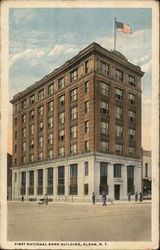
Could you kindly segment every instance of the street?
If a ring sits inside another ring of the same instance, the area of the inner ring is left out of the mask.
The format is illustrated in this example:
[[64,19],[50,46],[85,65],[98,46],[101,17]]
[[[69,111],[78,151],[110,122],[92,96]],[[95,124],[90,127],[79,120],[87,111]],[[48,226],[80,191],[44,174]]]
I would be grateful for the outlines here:
[[151,203],[148,202],[144,203],[123,203],[108,204],[105,208],[101,204],[91,205],[93,204],[71,203],[49,203],[48,206],[30,202],[31,203],[23,202],[8,202],[8,240],[13,241],[151,241]]

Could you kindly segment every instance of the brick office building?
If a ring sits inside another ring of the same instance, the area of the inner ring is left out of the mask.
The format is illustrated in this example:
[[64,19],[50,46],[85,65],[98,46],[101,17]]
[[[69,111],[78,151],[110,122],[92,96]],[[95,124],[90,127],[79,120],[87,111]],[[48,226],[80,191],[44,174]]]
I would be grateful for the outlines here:
[[139,67],[132,64],[120,53],[116,51],[111,52],[103,48],[96,43],[92,43],[77,55],[60,67],[56,69],[51,73],[22,92],[15,95],[11,101],[13,105],[13,156],[12,195],[13,199],[17,199],[24,195],[24,199],[40,199],[46,192],[51,199],[63,198],[70,199],[73,195],[75,199],[89,199],[94,191],[98,197],[104,190],[108,193],[108,198],[123,199],[127,199],[128,192],[141,191],[141,78],[144,74]]

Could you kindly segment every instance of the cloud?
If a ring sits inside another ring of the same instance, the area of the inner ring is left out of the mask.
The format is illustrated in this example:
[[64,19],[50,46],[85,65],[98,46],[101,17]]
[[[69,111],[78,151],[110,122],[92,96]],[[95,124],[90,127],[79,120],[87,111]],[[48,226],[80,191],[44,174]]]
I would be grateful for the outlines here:
[[141,66],[142,72],[143,70],[146,74],[151,68],[152,64],[152,60],[149,61],[142,65]]
[[53,56],[57,56],[57,55],[65,53],[63,54],[73,54],[78,52],[79,50],[76,46],[71,44],[72,45],[68,44],[57,44],[48,54],[49,57]]

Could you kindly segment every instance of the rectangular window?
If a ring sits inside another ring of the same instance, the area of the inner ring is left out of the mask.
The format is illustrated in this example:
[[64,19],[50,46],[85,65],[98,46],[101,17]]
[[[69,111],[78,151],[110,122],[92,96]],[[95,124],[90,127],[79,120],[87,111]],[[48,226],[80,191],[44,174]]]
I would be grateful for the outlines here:
[[33,110],[31,111],[30,111],[29,115],[30,121],[33,120],[34,120],[34,110]]
[[48,144],[51,144],[49,145],[53,144],[53,133],[49,133],[48,136]]
[[71,120],[73,120],[77,119],[78,116],[77,107],[73,108],[71,110]]
[[47,171],[48,169],[47,174],[47,193],[48,195],[52,195],[53,193],[53,168],[48,168]]
[[26,162],[26,156],[24,156],[26,155],[22,156],[22,164],[25,164]]
[[115,144],[115,152],[118,154],[122,154],[122,150],[123,148],[121,144]]
[[100,104],[100,112],[103,114],[108,115],[109,113],[109,107],[108,103],[101,101]]
[[14,112],[16,113],[18,110],[18,104],[16,104],[18,103],[14,104]]
[[21,105],[22,109],[24,109],[28,106],[27,105],[26,99],[22,101]]
[[148,163],[145,163],[145,177],[148,177]]
[[70,167],[70,195],[77,195],[78,191],[77,178],[77,164],[71,164]]
[[53,94],[54,92],[54,84],[53,83],[49,85],[48,88],[48,94],[49,96]]
[[65,87],[65,80],[66,79],[62,78],[58,80],[58,88],[59,90]]
[[40,106],[38,109],[38,115],[41,116],[43,115],[43,106]]
[[71,155],[73,155],[77,154],[77,144],[71,144]]
[[34,154],[30,154],[29,158],[30,162],[33,162],[34,160]]
[[26,123],[26,115],[24,115],[26,114],[22,115],[22,122],[23,124]]
[[48,159],[53,159],[53,150],[51,148],[48,152]]
[[30,135],[33,135],[34,133],[34,125],[33,123],[30,127]]
[[26,128],[22,128],[22,138],[25,138],[26,136]]
[[72,128],[71,126],[71,139],[77,138],[77,126],[73,126]]
[[26,150],[26,142],[23,142],[22,145],[22,151],[25,152]]
[[88,65],[88,61],[86,61],[85,64],[85,74],[88,74],[88,69],[89,71]]
[[134,194],[134,166],[127,166],[127,189],[128,193]]
[[65,103],[65,96],[63,95],[58,98],[59,107],[63,107]]
[[133,94],[129,93],[129,104],[131,105],[135,105],[136,96]]
[[41,136],[39,137],[38,138],[38,145],[39,147],[43,147],[43,137]]
[[34,171],[29,171],[29,195],[34,195]]
[[105,152],[108,151],[109,147],[109,143],[106,141],[101,141],[100,146],[101,147],[101,151]]
[[70,92],[70,101],[72,102],[77,101],[78,97],[78,95],[77,91],[78,93],[77,89],[78,88],[75,89]]
[[26,172],[22,172],[21,175],[21,195],[25,195],[26,193]]
[[132,123],[135,123],[135,116],[136,116],[135,112],[130,110],[128,113],[129,117],[129,121]]
[[59,166],[58,169],[58,195],[64,195],[65,191],[65,187],[64,183],[65,179],[65,173],[64,166]]
[[53,101],[49,101],[51,102],[48,102],[48,112],[52,112],[53,110]]
[[114,178],[121,178],[121,165],[119,164],[114,164]]
[[107,179],[107,163],[105,162],[100,162],[100,194],[102,195],[104,191],[106,194],[108,194],[108,190]]
[[34,149],[34,139],[30,139],[30,149]]
[[108,131],[109,133],[108,128],[108,123],[106,122],[101,122],[101,133],[105,135],[108,135]]
[[40,121],[38,124],[38,131],[41,132],[43,131],[43,121]]
[[59,157],[64,157],[65,156],[65,152],[64,147],[59,147],[59,150],[58,151]]
[[84,142],[85,152],[88,152],[89,150],[89,142],[87,141]]
[[17,152],[17,144],[15,144],[14,151],[16,155]]
[[78,69],[74,70],[72,73],[71,71],[70,78],[71,82],[72,82],[78,79]]
[[85,176],[88,176],[88,162],[85,162]]
[[88,108],[89,104],[88,101],[85,101],[85,113],[88,113]]
[[115,118],[118,119],[122,120],[123,118],[123,109],[120,107],[116,106],[115,109]]
[[17,116],[14,120],[14,125],[17,126]]
[[123,72],[117,69],[115,69],[115,79],[121,82],[123,82]]
[[85,93],[86,95],[88,93],[88,89],[89,85],[87,80],[85,83]]
[[30,105],[34,104],[35,100],[35,95],[31,95],[30,98]]
[[43,100],[44,96],[44,90],[40,90],[38,93],[38,99],[39,101]]
[[88,133],[89,131],[89,122],[87,121],[85,121],[85,133]]
[[128,150],[130,155],[135,155],[136,151],[135,147],[131,146],[129,146],[129,150]]
[[38,193],[37,191],[38,195],[43,195],[43,169],[38,169]]
[[38,160],[43,160],[43,152],[39,152],[38,155]]
[[102,61],[100,63],[100,71],[102,74],[109,75],[109,65]]
[[135,77],[133,77],[129,75],[128,78],[128,84],[133,87],[135,87]]
[[60,130],[59,133],[59,141],[64,141],[65,137],[65,131],[64,130]]
[[120,89],[116,88],[115,91],[115,100],[120,101],[122,101],[123,93],[124,92]]
[[53,126],[53,117],[48,117],[48,128],[52,128]]
[[100,93],[105,96],[108,96],[109,87],[108,84],[104,83],[105,82],[100,82]]
[[135,140],[135,130],[133,129],[129,129],[129,139],[131,140]]
[[58,116],[59,124],[64,124],[65,120],[65,113],[63,112],[64,113],[60,113]]
[[123,127],[116,125],[115,128],[115,133],[116,137],[122,138],[123,134]]
[[88,183],[85,183],[84,186],[84,195],[88,195],[89,192],[88,187]]

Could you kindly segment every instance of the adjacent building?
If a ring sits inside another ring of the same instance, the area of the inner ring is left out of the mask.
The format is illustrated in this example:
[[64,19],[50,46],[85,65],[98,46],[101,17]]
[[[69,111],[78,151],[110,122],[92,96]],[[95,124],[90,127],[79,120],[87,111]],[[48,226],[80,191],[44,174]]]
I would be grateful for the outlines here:
[[143,191],[144,195],[149,194],[151,194],[152,178],[152,172],[151,155],[151,151],[143,150],[142,161],[143,166],[142,169],[143,187]]
[[109,51],[105,49],[98,44],[92,43],[77,55],[45,77],[28,88],[14,96],[11,102],[13,105],[13,142],[12,195],[13,199],[19,199],[23,196],[27,200],[32,200],[39,199],[47,193],[50,199],[69,199],[73,198],[78,200],[91,198],[93,191],[98,197],[104,190],[107,194],[108,198],[123,199],[127,199],[128,192],[132,193],[141,191],[141,99],[141,77],[144,75],[139,66],[132,65],[121,53],[114,51]]
[[12,155],[8,153],[7,154],[7,200],[11,200],[12,198]]

